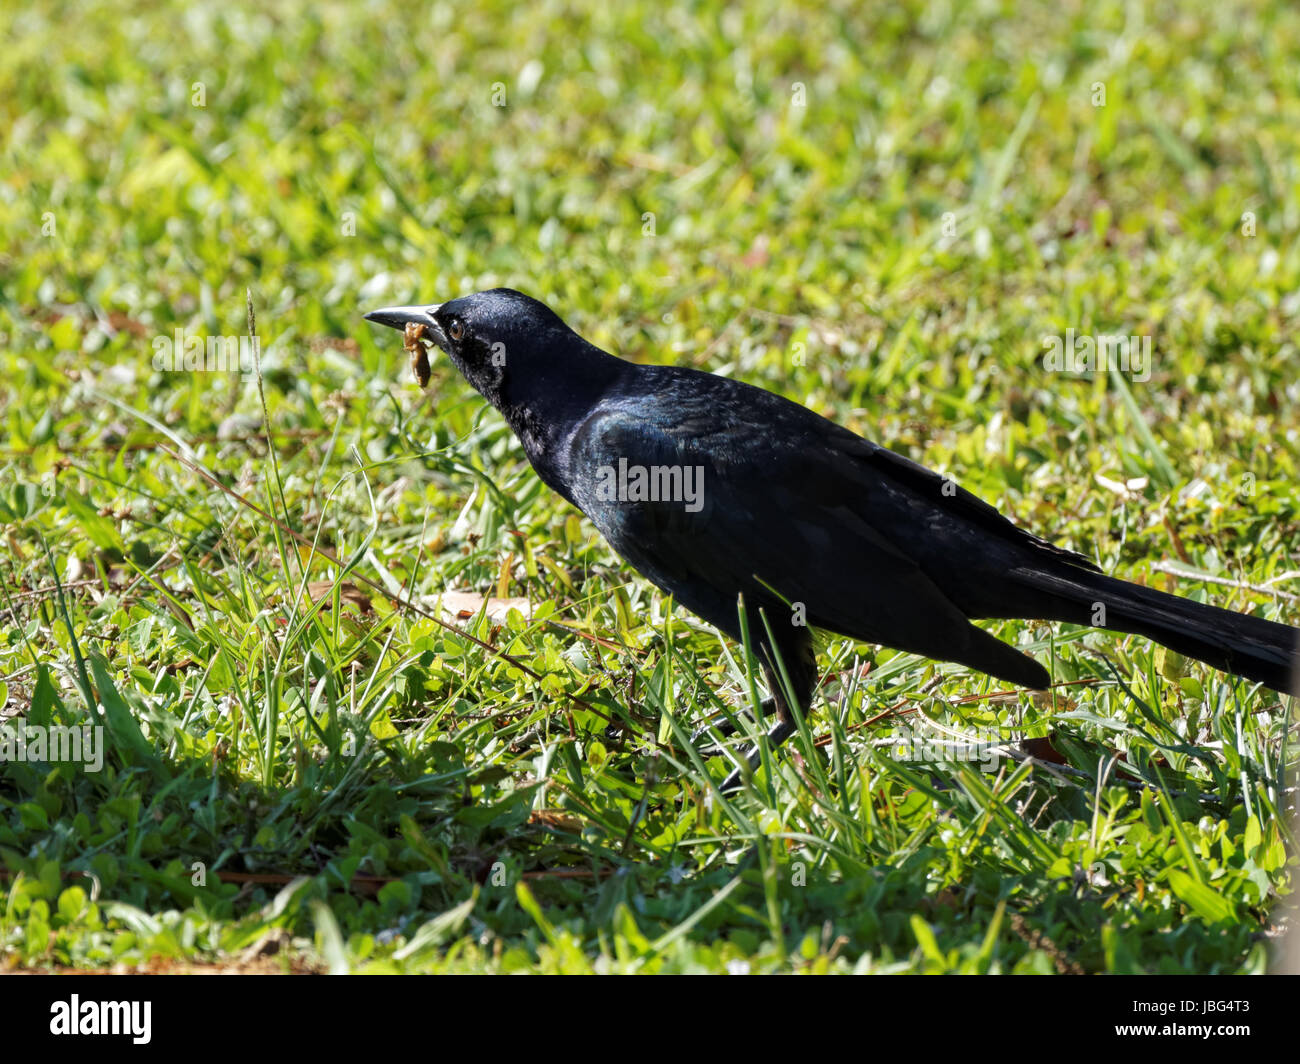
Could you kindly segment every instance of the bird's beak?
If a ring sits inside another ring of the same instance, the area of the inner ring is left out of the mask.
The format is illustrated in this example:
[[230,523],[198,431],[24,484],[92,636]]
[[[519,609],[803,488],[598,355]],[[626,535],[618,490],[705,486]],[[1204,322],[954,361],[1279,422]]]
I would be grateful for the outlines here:
[[364,314],[366,320],[402,331],[408,324],[415,323],[426,326],[425,338],[435,343],[446,351],[447,342],[441,326],[433,316],[441,304],[430,305],[387,307]]

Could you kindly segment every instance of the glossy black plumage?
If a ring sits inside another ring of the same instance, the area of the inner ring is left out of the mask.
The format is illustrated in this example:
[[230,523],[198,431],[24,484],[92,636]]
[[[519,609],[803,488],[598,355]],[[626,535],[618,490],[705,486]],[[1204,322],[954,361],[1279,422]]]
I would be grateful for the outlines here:
[[[397,328],[415,320],[508,421],[541,479],[588,515],[613,548],[644,576],[734,639],[740,638],[737,598],[743,596],[780,717],[776,739],[790,733],[791,711],[775,685],[774,651],[780,654],[800,706],[806,709],[815,680],[810,627],[961,664],[1016,684],[1044,688],[1050,679],[1043,666],[970,622],[982,618],[1033,618],[1091,624],[1150,637],[1166,646],[1279,690],[1291,690],[1299,635],[1294,628],[1200,604],[1105,576],[1090,561],[1026,533],[958,485],[775,394],[734,380],[686,368],[636,365],[600,351],[573,332],[545,305],[509,289],[494,289],[435,306],[391,308],[366,317]],[[703,482],[700,498],[651,501],[610,497],[610,471],[622,461],[628,467],[698,470]]]

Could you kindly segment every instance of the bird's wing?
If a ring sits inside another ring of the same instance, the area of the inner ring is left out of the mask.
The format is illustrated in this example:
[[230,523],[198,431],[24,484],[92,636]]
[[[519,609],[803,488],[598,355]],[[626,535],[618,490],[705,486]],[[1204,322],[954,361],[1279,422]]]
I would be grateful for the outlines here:
[[[975,628],[929,575],[905,539],[909,530],[887,527],[917,494],[884,471],[869,448],[856,454],[839,436],[829,440],[809,431],[780,432],[760,410],[735,403],[724,418],[694,397],[670,410],[660,403],[648,417],[645,404],[614,402],[599,409],[578,428],[572,440],[567,478],[575,500],[622,556],[693,611],[734,635],[737,593],[766,604],[772,614],[802,608],[808,624],[896,648],[967,663],[1004,676],[1009,670],[991,660],[1003,651],[1027,665],[1026,658]],[[621,458],[629,467],[676,466],[699,471],[703,487],[695,512],[681,501],[612,500],[599,494],[600,470],[618,469]],[[976,654],[972,648],[986,640],[1000,650]]]
[[953,517],[959,517],[1017,547],[1096,572],[1101,571],[1091,560],[1076,552],[1061,548],[1026,531],[1013,523],[990,504],[955,484],[951,478],[945,477],[891,450],[828,422],[836,431],[830,444],[848,458],[866,463],[885,477],[913,493],[922,501]]

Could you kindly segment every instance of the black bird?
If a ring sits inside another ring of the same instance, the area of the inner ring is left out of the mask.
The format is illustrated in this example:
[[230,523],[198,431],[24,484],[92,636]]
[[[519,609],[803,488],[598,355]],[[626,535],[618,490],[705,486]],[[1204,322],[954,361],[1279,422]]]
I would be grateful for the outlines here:
[[[768,738],[777,745],[795,731],[794,712],[807,710],[816,680],[811,627],[965,666],[1027,688],[1047,688],[1050,678],[1044,666],[971,623],[975,619],[1025,618],[1067,622],[1141,635],[1188,656],[1282,692],[1294,692],[1300,629],[1201,604],[1106,576],[1089,559],[1025,532],[957,484],[770,391],[694,369],[633,364],[600,350],[575,333],[548,306],[517,291],[498,288],[440,304],[376,309],[366,320],[399,329],[416,324],[509,423],[540,479],[588,516],[620,556],[676,600],[735,640],[741,639],[740,600],[771,694],[763,709],[777,716]],[[783,665],[797,706],[784,697],[779,665]]]

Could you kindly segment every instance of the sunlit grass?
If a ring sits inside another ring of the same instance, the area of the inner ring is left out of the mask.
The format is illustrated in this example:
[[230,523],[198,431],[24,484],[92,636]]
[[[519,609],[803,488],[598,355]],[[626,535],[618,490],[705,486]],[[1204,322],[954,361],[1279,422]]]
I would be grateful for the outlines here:
[[[1175,16],[1138,4],[704,6],[691,15],[648,5],[265,5],[241,10],[46,4],[17,12],[0,67],[0,420],[0,707],[29,724],[103,722],[110,738],[104,769],[14,760],[0,764],[0,958],[10,967],[268,963],[288,969],[626,971],[1262,971],[1278,896],[1289,888],[1295,705],[1133,638],[1014,621],[993,630],[1050,665],[1057,687],[1044,699],[955,667],[830,639],[816,714],[735,796],[716,793],[733,761],[690,737],[710,714],[731,714],[750,738],[748,656],[636,578],[581,517],[539,483],[503,422],[442,362],[425,397],[411,384],[398,337],[361,321],[364,310],[508,284],[545,299],[590,340],[633,360],[697,366],[769,387],[947,474],[1035,531],[1128,579],[1296,623],[1300,174],[1299,13],[1280,3],[1187,5]],[[1067,334],[1152,336],[1151,377],[1047,373],[1044,339]],[[244,335],[247,290],[256,309],[262,376],[157,370],[158,341]],[[937,765],[899,757],[902,740],[954,752]],[[439,600],[448,589],[471,592],[463,616]]]

